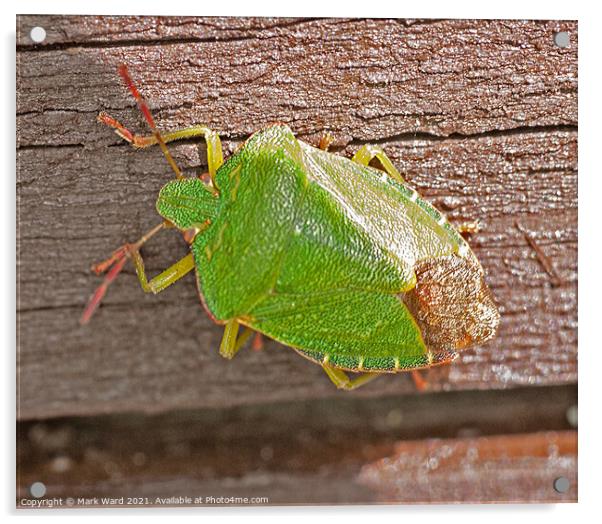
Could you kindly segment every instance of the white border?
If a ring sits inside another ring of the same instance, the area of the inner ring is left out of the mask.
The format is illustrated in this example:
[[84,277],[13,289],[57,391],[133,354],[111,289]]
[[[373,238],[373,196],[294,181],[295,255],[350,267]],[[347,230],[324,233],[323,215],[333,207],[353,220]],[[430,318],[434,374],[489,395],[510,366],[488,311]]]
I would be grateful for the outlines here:
[[[157,2],[132,0],[84,2],[46,0],[13,2],[2,7],[4,78],[2,84],[3,120],[4,200],[0,245],[4,247],[1,276],[11,284],[11,293],[3,293],[2,312],[3,334],[8,335],[3,346],[5,407],[2,433],[5,471],[0,488],[5,513],[15,516],[14,439],[15,300],[14,296],[15,266],[15,187],[14,160],[15,132],[14,72],[15,14],[147,14],[170,15],[357,16],[384,17],[579,19],[579,168],[579,347],[580,357],[579,376],[580,418],[579,461],[579,504],[512,506],[505,505],[380,507],[229,508],[189,510],[71,510],[66,515],[96,518],[141,518],[155,520],[171,514],[196,518],[212,518],[218,515],[237,521],[251,522],[286,518],[287,522],[301,522],[319,515],[329,519],[343,519],[347,522],[357,522],[373,515],[377,520],[403,519],[409,522],[480,522],[508,524],[518,516],[529,518],[546,518],[545,523],[566,522],[568,517],[590,521],[589,512],[599,513],[600,460],[602,437],[600,430],[600,375],[602,371],[600,317],[602,259],[599,247],[602,234],[597,223],[602,196],[602,162],[598,156],[601,124],[600,99],[600,21],[593,9],[576,2],[549,1],[529,4],[525,1],[479,2],[458,1],[400,2],[397,8],[385,7],[385,3],[364,2],[360,3],[307,0],[300,2],[267,2],[261,4],[249,1],[231,0],[225,3],[181,0],[177,2]],[[66,513],[46,510],[43,517],[63,519]],[[18,511],[27,519],[30,512]]]
[[486,3],[457,0],[453,2],[438,0],[427,2],[406,2],[393,6],[382,3],[312,0],[304,0],[300,2],[291,2],[230,0],[226,3],[183,0],[175,2],[133,0],[76,2],[67,0],[23,0],[13,9],[20,14],[87,14],[201,16],[278,16],[379,17],[414,18],[420,17],[443,18],[508,18],[531,19],[577,19],[579,12],[578,2],[549,1],[542,3],[513,0]]

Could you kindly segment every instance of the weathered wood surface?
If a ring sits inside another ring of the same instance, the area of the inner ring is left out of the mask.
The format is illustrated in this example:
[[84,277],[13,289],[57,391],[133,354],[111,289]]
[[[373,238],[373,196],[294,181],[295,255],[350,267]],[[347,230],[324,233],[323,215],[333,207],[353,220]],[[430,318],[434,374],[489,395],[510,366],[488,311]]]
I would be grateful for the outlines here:
[[[47,487],[46,498],[145,497],[144,505],[157,505],[156,498],[187,497],[267,497],[266,504],[404,503],[466,501],[562,502],[576,500],[576,434],[568,416],[576,399],[576,387],[570,386],[492,391],[453,392],[414,396],[367,399],[348,398],[289,402],[224,409],[207,409],[151,415],[113,415],[22,422],[19,426],[17,501],[19,505],[33,482],[43,482]],[[570,491],[562,495],[553,490],[553,480],[563,475],[570,480]],[[75,507],[95,505],[91,500]]]
[[[80,328],[77,322],[83,306],[99,281],[87,268],[126,241],[133,240],[158,222],[153,202],[159,189],[172,176],[159,150],[133,151],[94,119],[104,109],[137,130],[147,129],[115,71],[118,63],[127,62],[163,130],[204,122],[221,133],[230,152],[251,132],[273,121],[287,122],[300,138],[312,142],[326,129],[336,137],[334,152],[348,156],[366,141],[380,143],[413,186],[456,221],[480,218],[484,229],[470,239],[502,312],[499,336],[484,347],[466,352],[452,367],[425,374],[434,390],[565,384],[577,381],[577,24],[570,21],[452,21],[123,18],[18,17],[17,73],[19,418],[23,419],[136,410],[146,411],[346,395],[335,391],[320,369],[288,349],[269,342],[263,352],[243,351],[230,363],[217,356],[221,329],[213,325],[199,306],[192,275],[157,296],[144,296],[131,267],[114,285],[90,326]],[[186,252],[184,241],[171,231],[149,244],[143,253],[151,274],[161,270]],[[190,141],[171,148],[178,162],[191,175],[205,170],[205,147]],[[408,376],[386,376],[353,395],[377,395],[414,391]],[[517,222],[536,242],[560,278],[560,286],[547,274]],[[26,36],[33,25],[43,25],[49,34],[46,44],[33,46]],[[565,49],[554,47],[553,34],[558,30],[570,31],[571,45]]]

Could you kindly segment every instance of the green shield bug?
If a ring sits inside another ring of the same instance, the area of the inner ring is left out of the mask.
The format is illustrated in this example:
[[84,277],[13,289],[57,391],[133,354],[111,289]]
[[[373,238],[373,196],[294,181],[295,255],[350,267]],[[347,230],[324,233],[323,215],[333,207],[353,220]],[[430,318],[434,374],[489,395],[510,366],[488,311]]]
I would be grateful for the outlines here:
[[[321,366],[339,388],[352,389],[381,374],[421,369],[452,361],[460,351],[494,337],[500,317],[484,279],[483,269],[463,237],[441,213],[410,188],[379,146],[364,146],[350,159],[327,152],[328,140],[322,141],[319,149],[297,139],[286,125],[274,125],[256,132],[224,162],[218,135],[205,127],[198,126],[160,135],[147,105],[123,65],[118,69],[153,132],[152,137],[135,136],[112,117],[101,113],[98,118],[135,147],[159,145],[177,177],[161,189],[156,206],[163,220],[136,242],[122,246],[93,270],[108,273],[85,309],[81,321],[86,324],[128,259],[133,260],[143,291],[157,293],[195,269],[200,298],[211,319],[225,327],[219,354],[231,359],[255,330],[295,349],[300,354]],[[149,282],[139,248],[162,228],[178,228],[191,248],[189,254]],[[202,135],[206,141],[210,180],[183,177],[165,142]],[[368,165],[376,156],[383,170]],[[345,371],[363,373],[351,380]]]

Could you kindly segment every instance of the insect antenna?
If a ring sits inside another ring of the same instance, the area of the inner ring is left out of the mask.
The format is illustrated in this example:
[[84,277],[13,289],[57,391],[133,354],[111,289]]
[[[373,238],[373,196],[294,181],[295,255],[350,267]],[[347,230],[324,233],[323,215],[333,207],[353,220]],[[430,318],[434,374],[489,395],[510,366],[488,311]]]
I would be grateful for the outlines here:
[[125,64],[121,64],[119,67],[119,73],[122,78],[137,102],[139,108],[146,120],[163,153],[178,179],[182,179],[184,177],[168,149],[166,144],[157,128],[153,117],[147,103],[135,85],[131,77]]
[[[124,252],[121,258],[116,257],[110,270],[100,286],[96,290],[89,301],[80,319],[80,324],[83,325],[87,324],[99,305],[106,293],[110,284],[114,281],[121,271],[128,259]],[[101,273],[101,270],[94,268],[95,272]]]
[[150,230],[134,243],[128,243],[123,245],[113,252],[109,258],[93,266],[92,269],[97,275],[107,272],[106,276],[101,284],[95,291],[88,303],[80,319],[80,324],[83,325],[87,324],[105,296],[110,285],[117,277],[121,272],[127,260],[134,255],[134,261],[139,280],[146,283],[146,277],[142,277],[140,273],[144,273],[144,267],[140,258],[139,250],[148,240],[165,227],[170,227],[166,222],[162,222]]

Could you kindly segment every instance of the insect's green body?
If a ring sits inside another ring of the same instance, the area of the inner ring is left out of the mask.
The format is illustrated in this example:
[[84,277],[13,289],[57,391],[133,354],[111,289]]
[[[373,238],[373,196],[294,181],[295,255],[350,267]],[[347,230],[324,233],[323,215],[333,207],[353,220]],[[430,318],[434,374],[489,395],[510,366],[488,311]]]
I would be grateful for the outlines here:
[[[289,128],[280,124],[257,132],[217,170],[213,189],[197,178],[169,182],[161,191],[156,207],[162,216],[181,230],[199,230],[191,244],[199,290],[206,308],[218,322],[237,321],[291,347],[312,360],[341,370],[390,372],[425,367],[453,359],[456,350],[492,337],[499,318],[482,278],[482,269],[465,241],[440,212],[419,197],[414,190],[392,179],[384,172],[316,148],[296,139]],[[417,295],[417,268],[424,268],[426,295]],[[436,274],[443,275],[443,284],[433,281]],[[428,304],[429,293],[434,296],[435,305]],[[453,316],[467,317],[456,324]],[[464,322],[464,326],[455,333],[455,325]],[[430,336],[428,330],[440,331]]]
[[[219,354],[231,359],[255,330],[294,348],[302,355],[320,364],[338,388],[353,389],[382,373],[416,369],[451,361],[459,351],[493,337],[500,317],[484,281],[483,270],[466,242],[439,211],[418,196],[406,183],[380,147],[364,146],[350,159],[327,152],[329,138],[324,136],[318,149],[296,139],[289,127],[277,124],[257,132],[224,163],[219,135],[201,125],[162,134],[157,128],[149,108],[131,79],[124,64],[118,68],[154,135],[138,136],[104,112],[97,118],[137,148],[159,144],[177,179],[163,186],[156,207],[163,220],[135,242],[122,245],[106,260],[93,266],[94,272],[107,274],[85,307],[80,322],[86,324],[128,259],[132,259],[143,291],[158,293],[195,269],[201,299],[212,318],[225,326]],[[166,226],[180,229],[192,252],[152,279],[147,278],[140,249],[154,235]],[[206,141],[210,184],[199,178],[184,178],[165,143],[202,135]],[[377,157],[385,171],[369,167],[370,159]],[[367,371],[352,381],[343,371]],[[237,334],[241,324],[247,327],[242,335]]]

